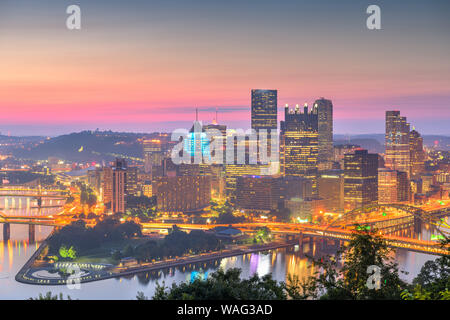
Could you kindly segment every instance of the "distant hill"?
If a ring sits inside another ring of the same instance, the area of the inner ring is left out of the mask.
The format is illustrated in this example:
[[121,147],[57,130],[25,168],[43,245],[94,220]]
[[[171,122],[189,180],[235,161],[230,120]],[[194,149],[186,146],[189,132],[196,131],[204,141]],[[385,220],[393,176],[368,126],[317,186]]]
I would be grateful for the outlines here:
[[335,140],[334,143],[335,145],[346,144],[358,145],[362,148],[367,149],[369,152],[374,153],[383,153],[384,151],[384,146],[374,139],[352,139],[348,140]]
[[39,144],[30,146],[26,148],[13,150],[13,155],[20,158],[32,159],[36,160],[41,159],[48,159],[48,157],[55,157],[66,160],[81,162],[85,162],[106,160],[110,160],[119,155],[123,155],[131,157],[142,158],[142,145],[137,139],[144,138],[145,134],[128,133],[102,132],[84,131],[42,140]]
[[[81,131],[83,132],[73,133],[52,138],[38,137],[13,137],[0,135],[0,152],[12,154],[16,157],[24,159],[41,160],[48,159],[48,157],[56,157],[65,160],[80,162],[103,161],[101,160],[109,161],[118,156],[122,156],[138,158],[142,158],[142,145],[139,139],[156,137],[157,133],[148,134],[144,133],[135,133],[104,131]],[[380,153],[384,153],[384,134],[342,135],[338,134],[334,136],[334,144],[352,144],[359,145],[363,148],[367,149],[371,152]],[[437,145],[439,149],[450,151],[450,137],[434,135],[424,135],[424,144],[429,147]]]
[[[380,153],[384,152],[384,148],[385,138],[384,134],[369,134],[353,135],[349,135],[336,134],[334,137],[334,145],[343,144],[354,144],[359,145],[363,148],[367,149],[372,152]],[[450,151],[450,136],[434,135],[423,135],[424,142],[424,146],[429,147],[437,146],[440,150]]]

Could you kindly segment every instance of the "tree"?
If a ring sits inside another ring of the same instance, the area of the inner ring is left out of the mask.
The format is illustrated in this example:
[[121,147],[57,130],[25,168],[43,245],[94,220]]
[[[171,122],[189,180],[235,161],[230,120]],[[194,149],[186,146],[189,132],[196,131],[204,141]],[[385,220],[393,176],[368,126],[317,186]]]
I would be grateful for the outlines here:
[[127,207],[130,208],[151,208],[155,206],[156,206],[156,197],[149,197],[142,195],[143,196],[139,196],[127,195],[125,201],[126,199]]
[[[422,267],[418,275],[413,281],[413,287],[409,288],[412,292],[411,294],[408,289],[407,289],[402,292],[402,299],[409,300],[450,300],[450,294],[449,290],[450,286],[450,255],[444,255],[433,261],[427,261]],[[445,239],[440,242],[443,247],[450,243],[450,238],[444,235]]]
[[[49,290],[44,296],[41,292],[37,298],[29,298],[29,300],[64,300],[64,297],[62,293],[60,293],[58,297],[58,295],[52,295],[52,294]],[[68,294],[67,299],[68,300],[72,300],[70,296]]]
[[124,223],[117,226],[117,229],[121,234],[124,238],[129,238],[127,239],[137,236],[142,236],[142,229],[141,225],[137,224],[133,221],[128,221]]
[[221,269],[211,274],[209,278],[205,280],[197,279],[190,283],[172,284],[171,288],[158,284],[153,299],[156,300],[285,300],[286,296],[283,283],[279,283],[269,275],[262,277],[255,275],[249,279],[241,279],[241,269],[229,269],[226,272]]
[[144,293],[140,291],[137,293],[136,299],[137,297],[137,300],[148,300],[148,297],[144,295]]
[[88,194],[87,200],[86,202],[89,206],[93,206],[97,204],[97,196],[93,193],[92,192]]
[[255,243],[262,243],[266,242],[270,240],[272,236],[270,229],[268,227],[264,226],[265,227],[261,227],[257,228],[256,234],[254,240]]
[[280,208],[276,210],[272,210],[270,213],[271,216],[275,216],[278,220],[283,222],[287,222],[291,219],[290,218],[291,213],[289,208]]
[[[360,230],[353,234],[348,246],[343,250],[339,251],[335,257],[328,256],[324,259],[318,260],[314,260],[313,264],[319,268],[315,275],[303,281],[296,279],[290,279],[287,284],[289,295],[301,298],[313,298],[341,300],[349,299],[354,300],[381,299],[400,299],[400,295],[407,285],[399,277],[399,271],[397,265],[389,254],[392,251],[387,246],[384,240],[373,232],[366,230]],[[379,289],[372,289],[367,285],[370,274],[367,273],[370,266],[379,266],[381,283]]]
[[216,223],[219,224],[231,224],[240,223],[244,221],[245,220],[243,217],[235,216],[232,212],[228,212],[228,211],[220,214],[216,220]]
[[72,202],[76,199],[71,195],[67,198],[66,203],[67,204],[74,203]]
[[62,258],[67,259],[72,259],[72,260],[76,258],[76,250],[71,245],[70,249],[63,245],[59,250],[59,254]]

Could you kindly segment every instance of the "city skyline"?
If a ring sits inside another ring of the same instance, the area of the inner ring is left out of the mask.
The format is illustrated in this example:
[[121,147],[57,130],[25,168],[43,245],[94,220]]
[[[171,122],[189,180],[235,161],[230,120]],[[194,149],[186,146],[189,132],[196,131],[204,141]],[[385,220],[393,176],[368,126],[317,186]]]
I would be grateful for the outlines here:
[[279,316],[281,311],[299,312],[303,301],[392,301],[411,309],[411,300],[450,300],[450,101],[450,0],[441,0],[88,0],[0,0],[0,261],[0,300],[151,300],[164,317],[192,318]]
[[195,116],[195,107],[200,111],[199,120],[210,123],[219,107],[219,122],[231,127],[248,128],[250,121],[250,89],[278,89],[278,116],[283,115],[283,105],[311,104],[320,97],[332,99],[334,107],[334,132],[343,134],[380,133],[384,131],[384,110],[401,110],[422,134],[449,134],[446,124],[450,121],[450,72],[448,30],[449,23],[445,13],[450,10],[450,5],[444,1],[379,2],[382,11],[382,30],[369,30],[365,27],[367,2],[353,1],[309,3],[305,1],[260,1],[256,7],[249,1],[234,1],[222,4],[199,1],[194,3],[163,1],[130,1],[126,4],[116,1],[79,2],[83,18],[81,31],[68,31],[65,26],[67,3],[49,0],[36,2],[24,1],[3,1],[0,7],[0,66],[3,71],[0,78],[0,130],[3,134],[20,135],[56,135],[84,130],[105,130],[143,132],[168,131],[189,126]]

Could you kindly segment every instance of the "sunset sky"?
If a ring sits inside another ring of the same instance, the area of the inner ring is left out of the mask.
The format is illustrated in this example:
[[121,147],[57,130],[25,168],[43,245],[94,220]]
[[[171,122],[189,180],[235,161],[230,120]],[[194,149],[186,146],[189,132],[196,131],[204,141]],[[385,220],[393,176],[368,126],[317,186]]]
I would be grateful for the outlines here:
[[[83,130],[106,129],[141,132],[166,131],[189,126],[194,119],[196,106],[200,111],[200,120],[209,123],[219,107],[219,121],[233,127],[248,128],[250,124],[250,92],[252,88],[278,89],[280,121],[284,104],[309,103],[322,96],[334,101],[335,133],[384,133],[384,110],[400,110],[421,133],[450,134],[450,0],[426,0],[368,1],[350,0],[330,1],[272,0],[149,0],[145,1],[87,0],[0,0],[0,133],[16,135],[53,135]],[[70,32],[66,27],[66,7],[71,4],[79,4],[82,11],[82,30]],[[372,31],[366,28],[366,9],[371,3],[381,6],[382,30]]]

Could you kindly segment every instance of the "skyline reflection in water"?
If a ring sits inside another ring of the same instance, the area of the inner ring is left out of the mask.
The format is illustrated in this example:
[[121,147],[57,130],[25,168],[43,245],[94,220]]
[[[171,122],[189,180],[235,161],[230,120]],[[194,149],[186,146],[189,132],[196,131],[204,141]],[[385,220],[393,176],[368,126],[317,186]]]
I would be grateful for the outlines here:
[[[46,238],[51,231],[53,227],[36,226],[36,243],[30,244],[28,240],[28,225],[11,225],[11,240],[0,242],[0,299],[27,299],[49,291],[55,294],[62,293],[69,295],[74,299],[135,299],[138,291],[143,291],[146,296],[150,297],[154,294],[157,282],[169,286],[174,282],[178,283],[188,281],[198,275],[209,275],[220,267],[226,270],[233,268],[241,268],[243,278],[248,278],[255,274],[262,276],[272,274],[274,280],[281,281],[286,281],[288,275],[295,275],[301,278],[313,275],[314,270],[311,266],[311,261],[304,254],[319,257],[324,254],[331,254],[334,250],[327,250],[323,253],[317,242],[304,244],[303,249],[298,246],[266,252],[247,254],[209,262],[171,268],[124,277],[82,284],[79,290],[71,290],[65,286],[43,286],[23,284],[15,281],[15,275],[34,252],[42,240]],[[437,258],[435,256],[403,250],[397,250],[395,256],[401,270],[408,271],[409,275],[400,275],[406,280],[411,281],[417,274],[425,262]],[[428,240],[435,231],[433,227],[424,225],[420,234],[415,236]],[[397,235],[411,235],[411,231],[406,230]],[[52,208],[50,212],[55,213],[58,209]]]

